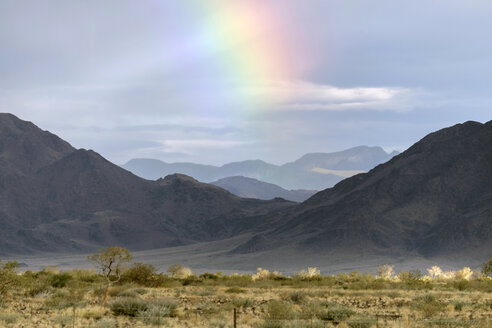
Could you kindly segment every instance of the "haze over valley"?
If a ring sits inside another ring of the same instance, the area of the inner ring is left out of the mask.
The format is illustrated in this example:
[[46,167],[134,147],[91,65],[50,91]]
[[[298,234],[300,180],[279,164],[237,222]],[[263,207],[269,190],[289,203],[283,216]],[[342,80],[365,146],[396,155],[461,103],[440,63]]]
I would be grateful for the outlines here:
[[153,159],[134,159],[123,165],[122,167],[144,178],[153,180],[174,173],[180,173],[192,176],[200,181],[209,183],[221,179],[236,176],[241,176],[255,179],[277,185],[287,189],[306,189],[319,190],[331,187],[343,179],[369,170],[377,165],[387,161],[399,152],[394,151],[390,155],[380,147],[359,146],[342,151],[331,153],[315,153],[307,154],[295,161],[280,165],[275,165],[259,160],[250,160],[225,164],[219,167],[215,166],[190,163],[167,163]]

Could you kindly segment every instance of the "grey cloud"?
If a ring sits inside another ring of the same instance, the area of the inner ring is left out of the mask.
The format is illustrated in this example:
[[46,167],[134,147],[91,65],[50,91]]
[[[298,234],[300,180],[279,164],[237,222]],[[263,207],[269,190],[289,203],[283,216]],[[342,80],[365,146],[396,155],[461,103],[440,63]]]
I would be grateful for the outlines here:
[[[488,42],[492,24],[492,5],[491,1],[421,0],[404,2],[391,0],[327,0],[271,2],[282,30],[276,37],[286,47],[281,59],[292,67],[292,75],[279,82],[292,86],[281,91],[281,101],[274,101],[278,93],[264,90],[268,81],[240,80],[230,71],[222,71],[222,54],[207,52],[192,42],[203,26],[197,23],[205,12],[197,9],[198,1],[108,1],[84,0],[0,1],[0,110],[18,115],[58,134],[78,147],[92,148],[120,164],[133,157],[154,157],[169,161],[186,160],[217,164],[249,158],[259,158],[278,163],[292,160],[308,151],[332,151],[365,143],[401,150],[433,130],[467,120],[489,121],[490,117],[492,79],[492,43]],[[369,88],[406,91],[390,101],[375,101],[371,96],[340,99],[327,92],[330,87],[345,91]],[[295,80],[314,87],[303,92]],[[242,98],[245,87],[255,90]],[[358,99],[358,106],[338,106],[352,103]]]

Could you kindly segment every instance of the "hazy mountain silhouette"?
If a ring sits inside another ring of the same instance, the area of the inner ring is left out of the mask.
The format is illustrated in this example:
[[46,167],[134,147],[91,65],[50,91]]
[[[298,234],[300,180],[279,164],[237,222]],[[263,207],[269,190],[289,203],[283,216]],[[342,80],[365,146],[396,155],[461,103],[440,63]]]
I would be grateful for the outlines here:
[[239,176],[234,176],[217,180],[211,183],[212,184],[220,187],[240,197],[262,199],[267,200],[279,197],[288,200],[298,202],[304,201],[316,193],[318,191],[310,190],[287,190],[273,184],[263,182],[256,179]]
[[296,161],[279,166],[267,163],[260,160],[251,160],[226,164],[220,167],[190,163],[167,163],[153,159],[132,159],[122,167],[144,178],[154,180],[173,173],[179,173],[191,176],[200,181],[209,183],[224,178],[234,176],[242,176],[277,185],[286,189],[321,190],[332,186],[345,178],[370,169],[379,164],[387,161],[394,156],[395,152],[389,154],[379,147],[360,146],[338,152],[330,153],[314,153],[305,155]]
[[467,122],[429,134],[406,151],[365,174],[356,175],[341,182],[334,187],[320,192],[293,209],[286,210],[270,220],[278,222],[275,227],[258,235],[235,250],[240,253],[262,250],[268,250],[289,245],[303,250],[336,251],[355,254],[428,255],[441,255],[461,252],[490,254],[492,243],[492,121],[487,123]]
[[23,253],[33,251],[50,251],[65,252],[87,250],[106,245],[122,245],[135,249],[145,249],[217,239],[233,235],[255,224],[256,220],[266,213],[293,204],[287,201],[279,199],[264,201],[252,199],[242,199],[218,187],[202,183],[184,175],[173,175],[157,181],[144,180],[110,162],[91,150],[75,149],[56,136],[38,128],[30,122],[23,121],[10,114],[0,114],[0,236],[0,253]]

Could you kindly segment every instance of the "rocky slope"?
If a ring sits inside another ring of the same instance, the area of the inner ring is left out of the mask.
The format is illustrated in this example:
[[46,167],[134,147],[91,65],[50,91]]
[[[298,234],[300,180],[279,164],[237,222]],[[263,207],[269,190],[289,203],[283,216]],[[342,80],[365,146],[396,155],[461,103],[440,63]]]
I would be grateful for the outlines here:
[[292,210],[285,211],[275,219],[278,224],[268,231],[257,235],[235,250],[239,253],[272,249],[293,245],[299,249],[328,252],[336,251],[349,254],[388,254],[394,256],[406,256],[410,254],[433,256],[460,253],[489,253],[492,248],[492,160],[492,121],[485,124],[468,122],[438,131],[427,136],[400,155],[364,174],[360,174],[342,181],[334,187],[320,192]]
[[187,176],[173,175],[157,181],[144,180],[111,163],[93,151],[81,149],[77,150],[59,138],[9,114],[0,114],[0,227],[0,253],[23,253],[37,251],[69,252],[90,250],[105,245],[120,245],[136,249],[147,249],[224,238],[256,226],[256,220],[268,212],[293,205],[287,201],[279,199],[267,201],[240,198],[218,187],[201,183]]

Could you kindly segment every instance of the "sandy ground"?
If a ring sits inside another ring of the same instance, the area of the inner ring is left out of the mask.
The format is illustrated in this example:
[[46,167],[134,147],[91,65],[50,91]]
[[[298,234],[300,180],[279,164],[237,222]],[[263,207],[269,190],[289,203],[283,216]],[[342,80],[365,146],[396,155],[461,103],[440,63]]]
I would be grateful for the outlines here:
[[[363,272],[375,273],[378,266],[385,264],[394,265],[395,271],[419,269],[425,273],[425,269],[437,264],[444,270],[456,270],[468,265],[473,269],[479,268],[488,258],[483,258],[464,255],[456,255],[452,257],[430,258],[417,257],[399,258],[380,256],[348,256],[338,253],[320,253],[316,254],[303,252],[291,249],[283,249],[272,251],[249,254],[233,255],[229,253],[235,247],[249,238],[249,236],[240,236],[232,239],[175,247],[132,252],[135,261],[153,265],[163,272],[171,265],[177,263],[191,268],[197,273],[221,271],[225,273],[248,273],[255,272],[258,267],[279,271],[285,274],[292,274],[308,267],[318,267],[323,274],[333,274],[357,270]],[[86,259],[88,254],[57,254],[41,253],[36,255],[3,257],[3,260],[15,260],[22,264],[21,270],[40,270],[46,266],[56,266],[60,269],[65,270],[73,268],[89,268],[93,267]]]

